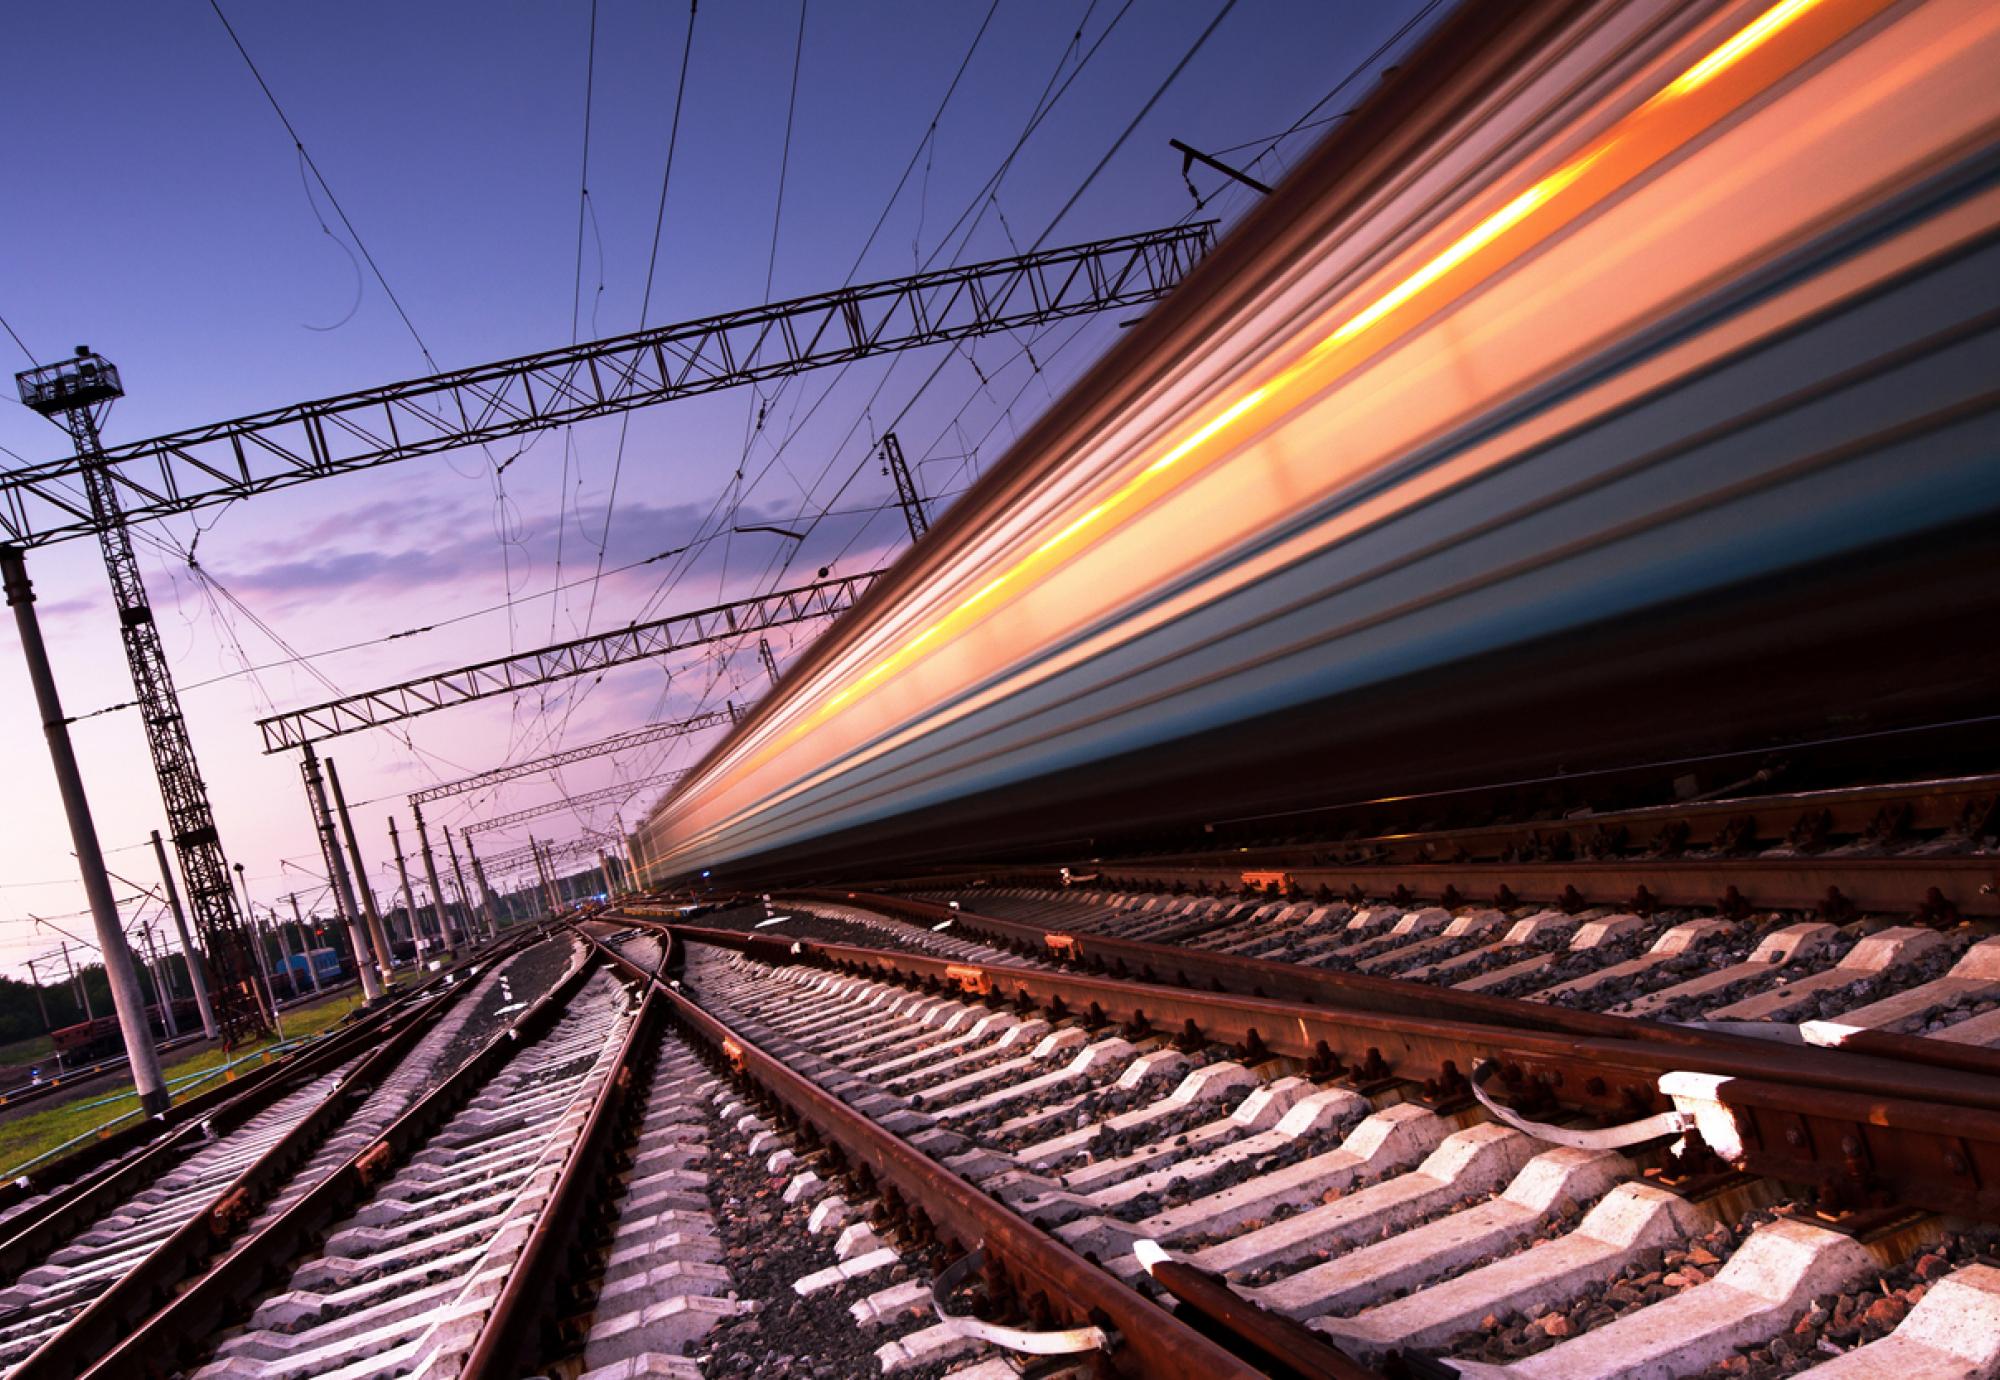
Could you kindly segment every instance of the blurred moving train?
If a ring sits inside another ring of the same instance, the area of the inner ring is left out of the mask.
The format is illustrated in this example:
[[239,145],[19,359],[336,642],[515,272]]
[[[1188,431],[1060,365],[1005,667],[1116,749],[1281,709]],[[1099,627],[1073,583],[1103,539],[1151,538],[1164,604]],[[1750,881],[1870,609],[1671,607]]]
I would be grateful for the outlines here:
[[853,876],[872,865],[1079,844],[1148,821],[1194,821],[1375,791],[1423,789],[1992,714],[2000,555],[2000,7],[1989,0],[1535,0],[1462,6],[1163,303],[1099,362],[649,815],[635,841],[652,882],[689,873]]

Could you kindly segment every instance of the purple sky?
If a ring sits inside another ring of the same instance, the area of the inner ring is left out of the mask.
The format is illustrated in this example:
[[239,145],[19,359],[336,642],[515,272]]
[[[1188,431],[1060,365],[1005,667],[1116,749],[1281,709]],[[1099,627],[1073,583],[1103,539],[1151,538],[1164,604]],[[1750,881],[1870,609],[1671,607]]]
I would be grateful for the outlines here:
[[[923,351],[634,414],[603,558],[607,571],[704,537],[690,557],[605,576],[590,603],[621,422],[611,418],[536,438],[496,488],[489,459],[478,451],[412,461],[200,513],[199,561],[215,582],[301,653],[318,653],[432,624],[434,631],[313,658],[311,666],[344,693],[810,577],[820,564],[855,572],[894,555],[903,529],[869,447],[892,418],[926,492],[941,502],[962,488],[1116,336],[1113,319],[973,342],[918,395],[938,353]],[[112,442],[431,371],[390,301],[319,221],[346,237],[207,3],[113,3],[12,9],[0,50],[1,312],[44,361],[86,342],[119,364],[129,391],[106,428]],[[909,272],[929,257],[1016,140],[1051,79],[1117,24],[1014,163],[968,237],[953,237],[936,263],[997,257],[1034,241],[1221,6],[1207,0],[1002,0],[873,245],[861,250],[983,20],[987,3],[810,4],[775,259],[771,237],[800,9],[780,0],[704,6],[698,18],[649,319],[655,325],[766,300],[778,298]],[[440,367],[468,364],[567,343],[575,300],[582,340],[636,328],[687,18],[683,4],[600,0],[581,291],[575,292],[588,4],[255,4],[224,6]],[[1053,245],[1170,224],[1193,208],[1168,137],[1218,149],[1284,130],[1420,7],[1416,1],[1243,0],[1048,240]],[[245,863],[259,904],[321,887],[294,755],[261,756],[254,718],[332,697],[308,668],[282,664],[283,650],[179,557],[198,525],[185,517],[143,529],[142,562],[229,856]],[[333,741],[379,894],[388,902],[387,815],[406,827],[409,789],[762,691],[754,644],[417,719],[404,726],[415,753],[388,730]],[[0,629],[0,737],[9,747],[0,861],[0,970],[53,948],[30,911],[87,935],[84,905],[10,617]],[[131,696],[96,546],[74,542],[32,553],[29,563],[67,712],[80,715]],[[163,817],[139,723],[126,709],[72,730],[111,867],[155,885],[146,835]],[[593,761],[564,774],[572,793],[695,761],[705,739],[669,751]],[[0,445],[33,461],[64,453],[63,436],[24,408],[0,407]],[[452,825],[557,797],[546,778],[438,807]],[[739,463],[745,468],[736,522],[799,527],[830,508],[805,549],[772,535],[717,536]],[[1304,133],[1257,164],[1271,181],[1311,143]],[[1233,219],[1252,195],[1230,188],[1203,213]],[[563,813],[536,822],[540,837],[570,837],[580,821]],[[773,636],[781,663],[809,631]],[[526,839],[487,834],[489,852]]]

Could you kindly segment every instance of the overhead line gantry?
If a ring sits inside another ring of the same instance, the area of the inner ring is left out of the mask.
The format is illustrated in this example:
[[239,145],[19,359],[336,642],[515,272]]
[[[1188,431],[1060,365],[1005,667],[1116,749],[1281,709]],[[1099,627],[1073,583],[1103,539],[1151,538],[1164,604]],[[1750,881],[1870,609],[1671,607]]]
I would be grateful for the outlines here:
[[[28,606],[24,551],[95,533],[102,544],[121,618],[130,668],[188,891],[217,982],[218,1018],[238,1038],[266,1025],[250,991],[242,923],[208,799],[129,537],[130,523],[184,513],[296,484],[927,344],[945,343],[1153,301],[1172,289],[1213,243],[1213,222],[1174,227],[865,284],[311,401],[109,448],[100,441],[97,410],[122,393],[115,367],[94,355],[20,375],[22,399],[71,433],[74,455],[0,474],[0,551],[7,553],[10,603]],[[721,607],[518,658],[479,664],[457,683],[436,676],[326,707],[330,732],[305,713],[262,722],[267,746],[300,746],[302,776],[348,924],[358,923],[354,895],[323,798],[312,741],[726,636],[688,630]],[[838,611],[858,590],[854,581],[836,581],[772,595],[759,627]]]
[[567,809],[582,809],[595,805],[615,802],[622,803],[638,792],[656,786],[668,785],[686,776],[688,769],[682,768],[573,795],[461,827],[461,837],[509,827]]
[[401,721],[432,712],[758,631],[844,612],[882,572],[868,571],[777,591],[438,673],[257,720],[267,754]]
[[704,729],[734,722],[728,710],[714,710],[673,722],[650,725],[563,751],[501,767],[456,780],[425,787],[409,794],[412,805],[421,805],[517,780],[594,758],[685,736]]
[[865,284],[342,394],[103,449],[97,454],[36,464],[0,475],[0,538],[27,549],[97,532],[104,520],[73,488],[92,465],[130,522],[184,513],[278,488],[909,348],[1022,329],[1089,313],[1149,303],[1170,291],[1213,244],[1213,222],[1201,222]]

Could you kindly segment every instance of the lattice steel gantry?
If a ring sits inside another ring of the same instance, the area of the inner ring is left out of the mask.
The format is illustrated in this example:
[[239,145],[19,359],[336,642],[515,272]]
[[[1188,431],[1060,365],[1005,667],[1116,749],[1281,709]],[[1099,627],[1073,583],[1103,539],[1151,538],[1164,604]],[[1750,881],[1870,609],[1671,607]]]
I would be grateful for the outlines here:
[[102,415],[124,391],[115,365],[81,346],[74,357],[16,375],[21,402],[67,431],[75,447],[81,479],[110,577],[123,642],[173,841],[212,978],[214,1008],[225,1040],[234,1043],[265,1033],[269,1026],[251,983],[251,954],[209,802],[115,486],[110,482],[99,431]]

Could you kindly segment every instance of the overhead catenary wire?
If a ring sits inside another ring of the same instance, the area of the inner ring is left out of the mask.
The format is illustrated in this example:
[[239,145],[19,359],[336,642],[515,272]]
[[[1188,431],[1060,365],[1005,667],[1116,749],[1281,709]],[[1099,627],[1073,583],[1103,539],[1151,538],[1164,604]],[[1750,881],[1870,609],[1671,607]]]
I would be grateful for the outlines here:
[[[987,205],[997,206],[995,191],[1028,139],[1043,122],[1130,8],[1131,0],[1116,13],[1065,78],[1064,68],[1079,47],[1095,5],[1095,0],[1071,37],[1036,102],[1020,135],[999,166],[961,213],[930,256],[932,262],[947,249],[950,239],[971,216],[974,224],[967,227],[953,258],[964,253],[979,216]],[[848,275],[850,282],[879,233],[918,159],[934,136],[936,127],[987,32],[993,13],[990,8],[946,89],[945,94],[898,180],[897,184]],[[734,525],[733,519],[748,492],[752,491],[782,455],[784,447],[790,443],[838,386],[849,366],[842,367],[809,407],[804,418],[796,421],[749,486],[720,496],[703,523],[704,528],[721,513],[724,524]],[[824,481],[841,451],[852,437],[874,400],[879,397],[901,360],[899,355],[877,384],[855,425],[850,427],[846,439],[831,449],[820,476],[807,491],[800,511],[802,519],[811,509],[811,492]],[[641,617],[655,609],[686,573],[689,564],[683,561],[670,570],[646,602]],[[714,672],[697,703],[706,705],[723,676],[730,674],[734,649],[721,651],[719,662],[710,661]],[[772,559],[759,583],[766,583],[778,579],[802,546],[794,545]],[[904,413],[941,373],[943,364],[954,356],[949,354],[927,376],[905,408]],[[832,514],[837,498],[819,506],[814,521]],[[572,712],[594,685],[578,688],[570,703]],[[1016,359],[1024,354],[1032,361],[1032,341],[1017,350]],[[855,476],[850,475],[838,491],[843,493]],[[856,467],[856,473],[869,462],[865,456]],[[871,437],[870,456],[874,451]]]
[[4,315],[0,315],[0,328],[4,328],[7,334],[27,357],[33,366],[40,368],[40,360],[30,348]]

